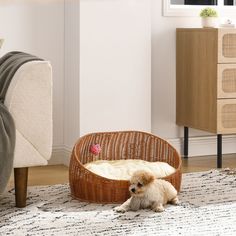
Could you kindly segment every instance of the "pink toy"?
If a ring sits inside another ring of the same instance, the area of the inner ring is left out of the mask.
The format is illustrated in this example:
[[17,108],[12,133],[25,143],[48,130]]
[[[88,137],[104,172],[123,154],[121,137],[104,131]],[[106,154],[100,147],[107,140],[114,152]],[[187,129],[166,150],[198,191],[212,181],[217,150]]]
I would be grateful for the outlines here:
[[98,155],[101,151],[101,146],[98,144],[93,144],[92,146],[91,144],[90,151],[90,152],[94,154],[94,155]]

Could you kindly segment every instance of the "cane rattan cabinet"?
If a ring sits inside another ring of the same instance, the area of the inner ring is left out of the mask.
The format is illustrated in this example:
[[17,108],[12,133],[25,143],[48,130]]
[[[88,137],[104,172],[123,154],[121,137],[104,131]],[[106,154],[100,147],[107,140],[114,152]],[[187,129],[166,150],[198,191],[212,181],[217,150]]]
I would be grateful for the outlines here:
[[[197,29],[177,29],[176,36],[176,113],[176,123],[182,126],[189,127],[206,131],[219,135],[236,133],[236,29],[210,28],[201,28]],[[219,143],[221,144],[221,139]]]

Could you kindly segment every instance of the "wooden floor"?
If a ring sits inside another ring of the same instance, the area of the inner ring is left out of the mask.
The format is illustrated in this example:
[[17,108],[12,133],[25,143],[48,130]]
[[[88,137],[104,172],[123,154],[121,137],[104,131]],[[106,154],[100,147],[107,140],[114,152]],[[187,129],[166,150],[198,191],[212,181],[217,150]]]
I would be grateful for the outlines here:
[[[216,156],[204,156],[202,157],[191,157],[188,159],[183,159],[183,167],[182,169],[184,173],[195,172],[205,171],[216,168]],[[229,154],[223,156],[223,168],[236,168],[236,154]]]
[[[64,183],[68,183],[68,167],[62,165],[59,165],[55,166],[50,166],[38,167],[30,168],[29,171],[29,176],[28,185],[32,186],[33,185],[50,185]],[[183,160],[183,172],[185,173],[190,172],[194,172],[205,171],[211,169],[216,168],[216,157],[214,156],[205,156],[203,157],[191,157],[187,160]],[[223,160],[223,168],[227,167],[232,168],[236,168],[236,154],[232,154],[228,155],[224,155]],[[12,188],[14,184],[13,183],[13,175],[9,183],[9,188]]]
[[[63,165],[58,165],[54,166],[50,165],[49,166],[35,167],[29,168],[28,184],[29,186],[42,185],[51,185],[64,183],[68,183],[68,175],[69,177],[68,171],[68,167],[67,167]],[[14,176],[12,175],[9,182],[8,188],[12,188],[14,185]]]

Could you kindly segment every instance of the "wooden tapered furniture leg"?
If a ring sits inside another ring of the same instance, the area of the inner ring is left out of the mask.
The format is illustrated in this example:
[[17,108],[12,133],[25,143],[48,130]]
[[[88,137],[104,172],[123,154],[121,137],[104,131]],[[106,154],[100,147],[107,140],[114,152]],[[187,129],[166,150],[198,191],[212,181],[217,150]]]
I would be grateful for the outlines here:
[[27,167],[25,168],[14,168],[14,175],[15,191],[15,195],[16,207],[22,208],[26,206],[27,189],[28,173],[28,169]]

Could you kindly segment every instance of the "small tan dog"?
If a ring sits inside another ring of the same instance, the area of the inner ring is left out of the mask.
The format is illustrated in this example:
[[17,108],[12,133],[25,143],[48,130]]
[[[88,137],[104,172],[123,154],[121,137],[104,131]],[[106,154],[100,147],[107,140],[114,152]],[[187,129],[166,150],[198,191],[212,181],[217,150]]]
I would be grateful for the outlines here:
[[174,188],[172,184],[164,180],[156,179],[155,176],[148,172],[144,171],[136,171],[131,178],[130,182],[131,184],[129,188],[130,194],[131,192],[131,197],[125,202],[121,205],[113,209],[117,212],[121,212],[123,213],[130,210],[135,211],[141,209],[150,208],[156,212],[160,212],[164,211],[164,205],[168,203],[173,203],[171,204],[177,205],[179,202],[176,189]]

